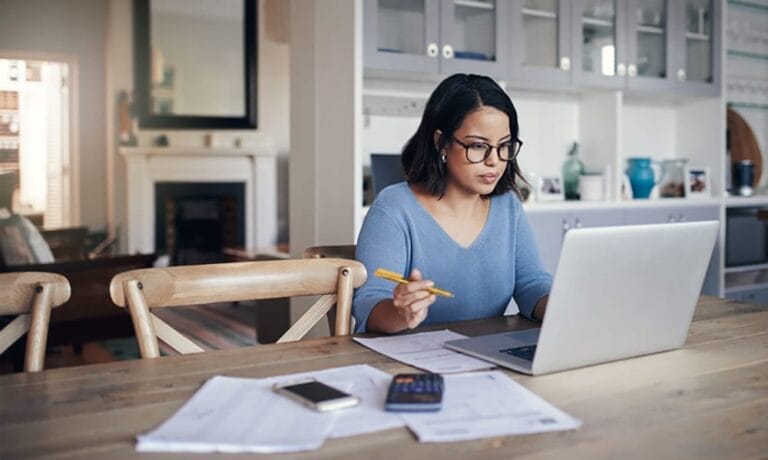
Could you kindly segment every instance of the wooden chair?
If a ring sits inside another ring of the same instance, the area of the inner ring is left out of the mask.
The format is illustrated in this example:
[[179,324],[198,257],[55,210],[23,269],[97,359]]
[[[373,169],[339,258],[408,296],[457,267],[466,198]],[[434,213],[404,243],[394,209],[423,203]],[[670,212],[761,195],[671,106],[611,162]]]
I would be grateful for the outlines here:
[[[308,259],[334,258],[355,259],[356,251],[356,244],[349,245],[338,245],[316,246],[306,248],[303,253],[303,258]],[[330,310],[327,314],[329,327],[332,334],[335,334],[336,326],[338,319],[334,310]],[[349,324],[350,330],[354,329],[354,319],[350,316],[350,322]]]
[[18,315],[0,331],[0,353],[2,353],[28,331],[24,365],[24,372],[37,372],[43,369],[51,310],[66,302],[70,296],[70,285],[66,278],[57,274],[41,272],[18,272],[14,273],[0,274],[0,315]]
[[327,258],[320,260],[303,259],[212,264],[134,270],[116,275],[110,283],[110,296],[116,305],[129,308],[142,358],[159,357],[158,338],[182,354],[205,351],[149,311],[150,308],[291,297],[295,296],[322,295],[319,299],[277,342],[298,341],[337,304],[338,319],[335,335],[349,335],[353,289],[363,284],[367,277],[365,267],[357,261],[344,259]]

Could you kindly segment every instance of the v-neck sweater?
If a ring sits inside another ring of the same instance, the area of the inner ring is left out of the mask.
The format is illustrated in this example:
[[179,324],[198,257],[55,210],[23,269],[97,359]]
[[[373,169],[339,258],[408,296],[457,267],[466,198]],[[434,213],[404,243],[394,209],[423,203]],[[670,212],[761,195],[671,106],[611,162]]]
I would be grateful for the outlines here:
[[465,247],[456,242],[421,204],[406,182],[401,182],[390,186],[381,191],[366,215],[357,243],[356,258],[366,266],[368,277],[366,283],[355,291],[353,309],[357,332],[366,332],[368,316],[379,301],[392,298],[394,283],[372,275],[378,267],[401,273],[406,279],[413,268],[419,269],[425,279],[434,281],[435,286],[453,292],[454,298],[439,297],[430,308],[423,325],[501,316],[513,296],[521,313],[530,318],[536,302],[550,291],[553,277],[543,268],[532,233],[519,200],[513,192],[491,197],[490,208],[483,228],[471,244]]

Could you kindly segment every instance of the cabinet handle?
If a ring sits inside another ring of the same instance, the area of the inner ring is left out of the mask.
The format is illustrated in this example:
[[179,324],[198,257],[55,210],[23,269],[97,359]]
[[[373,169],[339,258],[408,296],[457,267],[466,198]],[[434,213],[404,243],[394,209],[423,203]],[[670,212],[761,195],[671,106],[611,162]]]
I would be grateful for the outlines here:
[[574,227],[578,229],[581,228],[582,228],[582,223],[579,218],[576,218],[575,221],[575,225]]
[[434,58],[438,56],[438,45],[435,43],[429,43],[427,47],[427,55],[430,57]]
[[677,222],[676,218],[673,214],[669,214],[668,217],[668,221],[669,223],[673,223]]
[[626,67],[624,63],[619,63],[617,66],[617,75],[621,76],[625,76],[626,74]]
[[562,222],[562,229],[563,237],[565,234],[570,228],[570,226],[567,219],[563,219]]
[[679,69],[677,72],[677,76],[678,80],[682,82],[686,81],[686,71],[683,69]]
[[630,64],[628,67],[628,75],[631,77],[633,77],[637,76],[637,66],[634,64]]
[[684,214],[680,213],[678,216],[678,222],[685,222],[686,220],[686,219]]
[[563,57],[560,62],[560,66],[561,70],[566,71],[570,70],[571,66],[571,62],[569,57]]
[[452,46],[448,44],[444,45],[442,50],[442,54],[445,59],[452,59],[454,56],[454,51]]

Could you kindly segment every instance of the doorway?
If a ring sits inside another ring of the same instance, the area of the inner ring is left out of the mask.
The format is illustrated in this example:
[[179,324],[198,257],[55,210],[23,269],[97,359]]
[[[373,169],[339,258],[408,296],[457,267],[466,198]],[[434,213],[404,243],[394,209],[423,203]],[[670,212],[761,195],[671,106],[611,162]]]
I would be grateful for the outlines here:
[[18,57],[0,53],[0,173],[10,185],[5,187],[0,207],[10,207],[10,211],[27,216],[36,225],[47,228],[57,228],[73,225],[76,221],[72,198],[71,151],[72,65],[65,61]]

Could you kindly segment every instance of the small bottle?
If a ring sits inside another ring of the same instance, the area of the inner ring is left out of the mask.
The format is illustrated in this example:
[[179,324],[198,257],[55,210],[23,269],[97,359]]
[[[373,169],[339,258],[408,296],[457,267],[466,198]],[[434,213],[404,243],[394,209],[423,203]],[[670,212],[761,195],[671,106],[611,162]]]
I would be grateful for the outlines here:
[[579,146],[578,142],[574,142],[569,150],[567,158],[562,167],[562,172],[565,196],[565,200],[577,200],[580,198],[579,193],[579,178],[584,172],[584,164],[580,161],[578,153]]

